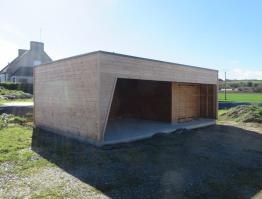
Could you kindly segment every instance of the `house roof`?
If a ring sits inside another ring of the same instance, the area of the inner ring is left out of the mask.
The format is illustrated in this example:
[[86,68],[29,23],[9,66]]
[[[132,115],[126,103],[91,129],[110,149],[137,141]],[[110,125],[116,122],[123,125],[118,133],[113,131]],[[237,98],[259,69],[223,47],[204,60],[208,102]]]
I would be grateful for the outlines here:
[[33,67],[20,67],[10,76],[15,76],[13,75],[18,76],[33,76]]
[[0,73],[4,73],[7,72],[5,71],[9,69],[8,68],[12,66],[20,60],[24,55],[28,53],[28,50],[26,51],[22,54],[21,55],[16,57],[12,62],[8,63],[8,65],[3,68],[0,72]]

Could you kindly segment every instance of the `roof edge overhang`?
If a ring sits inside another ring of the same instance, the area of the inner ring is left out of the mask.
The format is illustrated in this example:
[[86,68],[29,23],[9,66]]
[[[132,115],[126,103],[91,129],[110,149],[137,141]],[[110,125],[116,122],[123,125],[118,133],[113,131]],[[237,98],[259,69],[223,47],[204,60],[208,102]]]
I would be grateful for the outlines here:
[[208,70],[218,72],[218,70],[214,69],[207,68],[203,67],[189,65],[172,62],[165,61],[153,59],[141,57],[129,55],[117,53],[104,51],[101,50],[95,51],[87,53],[74,56],[64,58],[52,61],[53,62],[48,62],[44,64],[42,64],[36,67],[41,67],[41,66],[53,63],[64,61],[81,57],[95,54],[100,53],[109,55],[118,56],[129,58],[154,62],[157,62],[165,64],[172,64],[181,66],[185,67],[189,67],[193,68],[200,69]]

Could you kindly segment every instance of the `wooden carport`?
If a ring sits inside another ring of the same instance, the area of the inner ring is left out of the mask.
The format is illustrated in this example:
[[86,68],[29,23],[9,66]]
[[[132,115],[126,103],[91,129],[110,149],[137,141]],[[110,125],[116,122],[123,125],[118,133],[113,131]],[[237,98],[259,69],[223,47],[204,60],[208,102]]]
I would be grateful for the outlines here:
[[[133,125],[140,123],[140,127],[146,126],[150,135],[162,130],[167,132],[166,129],[170,132],[178,128],[194,128],[214,124],[217,114],[217,93],[218,71],[204,68],[125,55],[101,51],[98,51],[64,59],[41,65],[35,68],[34,73],[34,121],[37,128],[49,129],[50,131],[90,142],[99,145],[107,144],[106,139],[110,133],[114,132],[115,128],[111,128],[112,121],[123,118],[133,118]],[[126,139],[114,140],[110,143],[134,140],[135,139],[129,139],[131,134],[139,134],[136,139],[143,138],[143,128],[136,131],[130,127]],[[129,127],[129,123],[123,120],[118,120],[120,128],[116,127],[119,134]],[[155,128],[150,128],[156,124],[160,124]],[[151,121],[145,125],[144,121]],[[119,99],[122,105],[118,105]]]

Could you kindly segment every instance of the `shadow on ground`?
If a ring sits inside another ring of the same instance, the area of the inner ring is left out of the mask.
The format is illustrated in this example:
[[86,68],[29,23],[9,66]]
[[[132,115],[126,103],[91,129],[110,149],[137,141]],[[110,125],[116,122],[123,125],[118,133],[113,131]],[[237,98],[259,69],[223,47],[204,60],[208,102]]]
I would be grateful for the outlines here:
[[72,175],[96,188],[111,198],[213,198],[235,198],[247,199],[252,197],[262,190],[262,135],[254,132],[230,126],[217,125],[215,126],[189,131],[181,131],[170,134],[165,134],[157,135],[149,139],[127,144],[121,144],[99,148],[44,131],[34,130],[33,137],[32,148],[43,157],[54,163]]

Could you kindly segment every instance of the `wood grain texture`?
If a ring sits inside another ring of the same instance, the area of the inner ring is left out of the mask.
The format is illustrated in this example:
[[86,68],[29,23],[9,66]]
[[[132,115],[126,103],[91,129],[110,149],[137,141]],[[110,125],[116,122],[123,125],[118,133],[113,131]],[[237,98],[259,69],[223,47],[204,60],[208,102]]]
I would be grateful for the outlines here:
[[80,137],[85,137],[89,139],[99,140],[100,132],[98,120],[98,93],[97,95],[98,87],[98,81],[97,60],[96,55],[67,60],[37,67],[34,72],[35,78],[34,92],[35,125],[48,128],[57,129],[61,132],[69,132]]
[[175,122],[189,120],[195,118],[199,118],[200,116],[200,85],[196,84],[175,83],[172,83],[172,122]]

